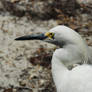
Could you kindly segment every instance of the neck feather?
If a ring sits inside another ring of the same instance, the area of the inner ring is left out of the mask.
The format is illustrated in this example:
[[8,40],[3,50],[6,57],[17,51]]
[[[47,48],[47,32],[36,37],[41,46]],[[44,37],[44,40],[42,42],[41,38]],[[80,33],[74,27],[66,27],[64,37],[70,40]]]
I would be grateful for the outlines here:
[[66,66],[65,68],[65,65],[58,59],[56,58],[58,57],[53,57],[52,60],[52,73],[53,79],[55,83],[57,89],[60,85],[61,83],[62,85],[62,82],[65,77],[63,77],[67,75],[69,70],[68,70]]

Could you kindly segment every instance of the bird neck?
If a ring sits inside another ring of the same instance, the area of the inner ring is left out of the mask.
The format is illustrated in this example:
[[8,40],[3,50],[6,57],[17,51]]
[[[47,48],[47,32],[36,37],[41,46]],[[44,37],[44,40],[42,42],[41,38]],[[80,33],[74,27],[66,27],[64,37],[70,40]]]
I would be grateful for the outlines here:
[[53,56],[52,61],[52,69],[56,69],[56,71],[59,70],[59,71],[68,70],[67,68],[57,57]]
[[53,73],[55,77],[59,77],[59,76],[69,70],[67,68],[57,57],[54,56],[52,59],[52,73]]
[[88,48],[86,44],[81,44],[83,43],[79,44],[75,45],[77,44],[69,44],[63,47],[63,48],[67,50],[70,54],[71,55],[76,59],[78,60],[75,60],[80,62],[73,62],[76,63],[87,63],[88,61],[88,57],[89,59],[88,54]]
[[61,83],[62,85],[61,81],[62,82],[65,77],[64,77],[68,71],[67,67],[65,67],[65,66],[58,58],[54,57],[52,59],[52,65],[51,63],[52,67],[52,74],[54,82],[55,82],[56,88],[60,86]]

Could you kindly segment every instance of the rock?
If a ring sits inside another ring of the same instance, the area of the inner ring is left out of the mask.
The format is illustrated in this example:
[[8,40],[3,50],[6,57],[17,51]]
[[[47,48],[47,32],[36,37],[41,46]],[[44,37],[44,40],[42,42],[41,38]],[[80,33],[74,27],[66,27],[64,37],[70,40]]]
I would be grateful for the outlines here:
[[80,4],[86,4],[84,5],[92,4],[92,0],[75,0]]
[[7,10],[5,11],[8,11],[12,14],[19,16],[24,16],[25,14],[29,14],[31,16],[36,17],[34,16],[38,17],[43,18],[44,15],[45,18],[49,18],[50,17],[49,13],[50,14],[52,9],[51,6],[53,2],[52,1],[52,0],[51,1],[47,0],[48,1],[43,1],[37,0],[39,1],[33,0],[35,1],[21,0],[15,0],[17,1],[13,0],[1,0],[1,1],[5,7],[3,7]]
[[[85,10],[85,12],[81,11],[81,9],[76,6],[77,4],[75,0],[1,0],[0,11],[0,60],[0,92],[12,92],[10,91],[17,92],[56,92],[54,83],[53,82],[51,74],[51,70],[50,63],[53,50],[54,47],[55,49],[55,45],[49,44],[45,42],[41,41],[33,40],[35,41],[15,41],[14,39],[17,37],[34,33],[39,33],[46,32],[53,27],[57,26],[58,25],[57,20],[53,20],[52,18],[56,18],[59,15],[58,19],[63,23],[60,23],[68,26],[76,30],[83,36],[85,40],[87,40],[88,45],[92,46],[92,23],[91,18],[92,18],[89,13],[87,13],[86,9],[89,9],[82,6],[80,7]],[[76,12],[78,8],[79,14],[77,15]],[[76,14],[74,18],[72,13]],[[45,20],[43,22],[43,19],[47,19]],[[12,15],[16,15],[17,16],[12,16]]]
[[[81,6],[82,12],[83,13],[85,13],[91,16],[92,16],[92,0],[76,0],[79,5]],[[92,18],[91,17],[91,19],[92,19]]]
[[[37,41],[23,41],[25,42],[19,41],[15,41],[14,39],[19,36],[26,35],[33,33],[39,33],[46,32],[51,28],[57,25],[56,21],[52,20],[46,21],[31,21],[29,20],[25,17],[20,18],[12,16],[4,16],[0,15],[0,75],[0,87],[1,89],[0,92],[4,92],[2,90],[4,89],[5,92],[13,90],[10,88],[13,88],[17,90],[16,92],[36,92],[33,90],[38,88],[37,87],[38,83],[43,76],[43,78],[44,82],[46,80],[51,81],[51,78],[50,73],[51,75],[50,69],[42,69],[44,68],[43,66],[39,67],[35,65],[34,67],[32,64],[31,62],[30,64],[29,57],[30,59],[32,55],[33,57],[33,53],[37,51],[36,50],[40,49],[41,45],[43,48],[47,48],[46,52],[47,51],[48,53],[50,48],[51,49],[56,46],[46,43],[47,42]],[[48,85],[47,82],[42,83],[44,84],[39,88],[45,87],[43,88],[47,87],[43,85]],[[34,89],[30,89],[33,87],[35,87]],[[37,81],[34,80],[37,79]],[[47,73],[48,71],[48,75]],[[40,76],[42,77],[39,77]]]
[[79,6],[76,2],[76,0],[70,0],[72,1],[68,0],[31,0],[33,1],[25,0],[1,0],[2,4],[3,3],[5,10],[10,12],[10,13],[15,15],[20,16],[20,17],[25,15],[30,16],[33,18],[33,17],[37,18],[37,17],[41,19],[46,19],[55,18],[53,19],[57,18],[58,13],[57,10],[59,10],[65,14],[71,15],[75,15],[76,11],[79,7]]
[[2,2],[0,0],[0,10],[4,8]]

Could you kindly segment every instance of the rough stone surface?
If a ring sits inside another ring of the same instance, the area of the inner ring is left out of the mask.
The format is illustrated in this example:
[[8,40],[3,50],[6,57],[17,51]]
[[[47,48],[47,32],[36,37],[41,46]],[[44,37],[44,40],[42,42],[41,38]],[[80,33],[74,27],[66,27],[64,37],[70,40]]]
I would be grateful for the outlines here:
[[86,4],[84,5],[88,4],[92,4],[92,0],[78,0],[76,1],[80,4]]
[[68,0],[1,0],[1,1],[4,6],[5,10],[10,12],[10,13],[14,15],[21,16],[28,15],[33,17],[37,17],[41,19],[44,19],[57,18],[57,14],[61,12],[58,12],[58,10],[59,10],[65,14],[67,14],[71,16],[72,15],[76,15],[74,14],[78,11],[76,10],[79,9],[80,5],[77,4],[76,0],[70,0],[72,1]]
[[[18,42],[14,40],[16,37],[33,33],[33,32],[36,33],[45,32],[47,31],[54,26],[58,25],[57,24],[54,20],[46,21],[41,21],[33,22],[30,20],[29,22],[25,17],[21,19],[16,18],[18,17],[8,16],[0,16],[0,75],[0,87],[3,88],[10,88],[12,87],[17,89],[18,91],[19,87],[22,91],[27,89],[28,90],[32,90],[32,92],[36,92],[35,89],[38,92],[41,90],[44,90],[44,88],[42,89],[42,87],[47,86],[49,85],[47,81],[50,81],[51,79],[50,73],[51,75],[50,68],[49,70],[46,68],[40,66],[40,68],[38,65],[34,66],[29,62],[30,57],[34,57],[35,54],[32,53],[36,52],[40,48],[46,48],[48,52],[56,46],[49,44],[48,44],[44,42],[38,41],[24,41],[26,42],[18,41]],[[25,90],[24,92],[26,92]]]
[[[53,52],[56,47],[55,45],[49,44],[45,42],[34,40],[36,41],[15,41],[14,39],[17,37],[29,34],[46,32],[51,28],[59,24],[61,24],[66,25],[70,27],[81,34],[86,41],[89,46],[92,46],[92,17],[90,12],[91,8],[92,7],[85,6],[85,4],[83,4],[79,3],[80,7],[76,7],[76,2],[73,0],[25,0],[1,0],[0,3],[0,92],[56,92],[54,83],[53,82],[51,74],[51,68],[50,64],[51,58]],[[73,11],[77,11],[77,12],[76,16],[72,16],[71,12]],[[57,19],[53,21],[53,17],[57,17]],[[46,19],[44,21],[43,18],[44,15]],[[72,1],[68,3],[67,5],[68,1]],[[72,3],[74,3],[73,6],[72,5],[71,7]],[[59,2],[63,2],[64,3],[59,3]],[[13,15],[17,15],[18,16],[13,16]],[[49,62],[44,62],[44,61],[48,61]],[[64,10],[61,9],[63,8]]]

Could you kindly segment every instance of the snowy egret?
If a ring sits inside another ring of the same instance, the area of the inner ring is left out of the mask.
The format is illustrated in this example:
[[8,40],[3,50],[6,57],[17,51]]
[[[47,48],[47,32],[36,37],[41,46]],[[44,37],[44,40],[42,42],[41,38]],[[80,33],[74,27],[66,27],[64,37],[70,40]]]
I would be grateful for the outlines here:
[[52,58],[52,64],[51,62],[52,68],[52,73],[53,77],[57,90],[57,92],[92,92],[92,66],[87,64],[85,64],[79,65],[75,67],[71,70],[68,70],[67,66],[81,62],[88,62],[90,59],[90,62],[92,62],[91,59],[91,55],[89,53],[90,48],[87,45],[80,35],[76,32],[70,28],[67,27],[62,25],[63,26],[57,26],[53,28],[48,32],[44,34],[39,35],[37,36],[38,35],[25,36],[17,38],[15,39],[17,40],[38,39],[43,40],[47,38],[48,37],[53,39],[50,41],[46,41],[48,42],[55,43],[53,44],[57,44],[62,48],[60,48],[56,50],[55,51]]

